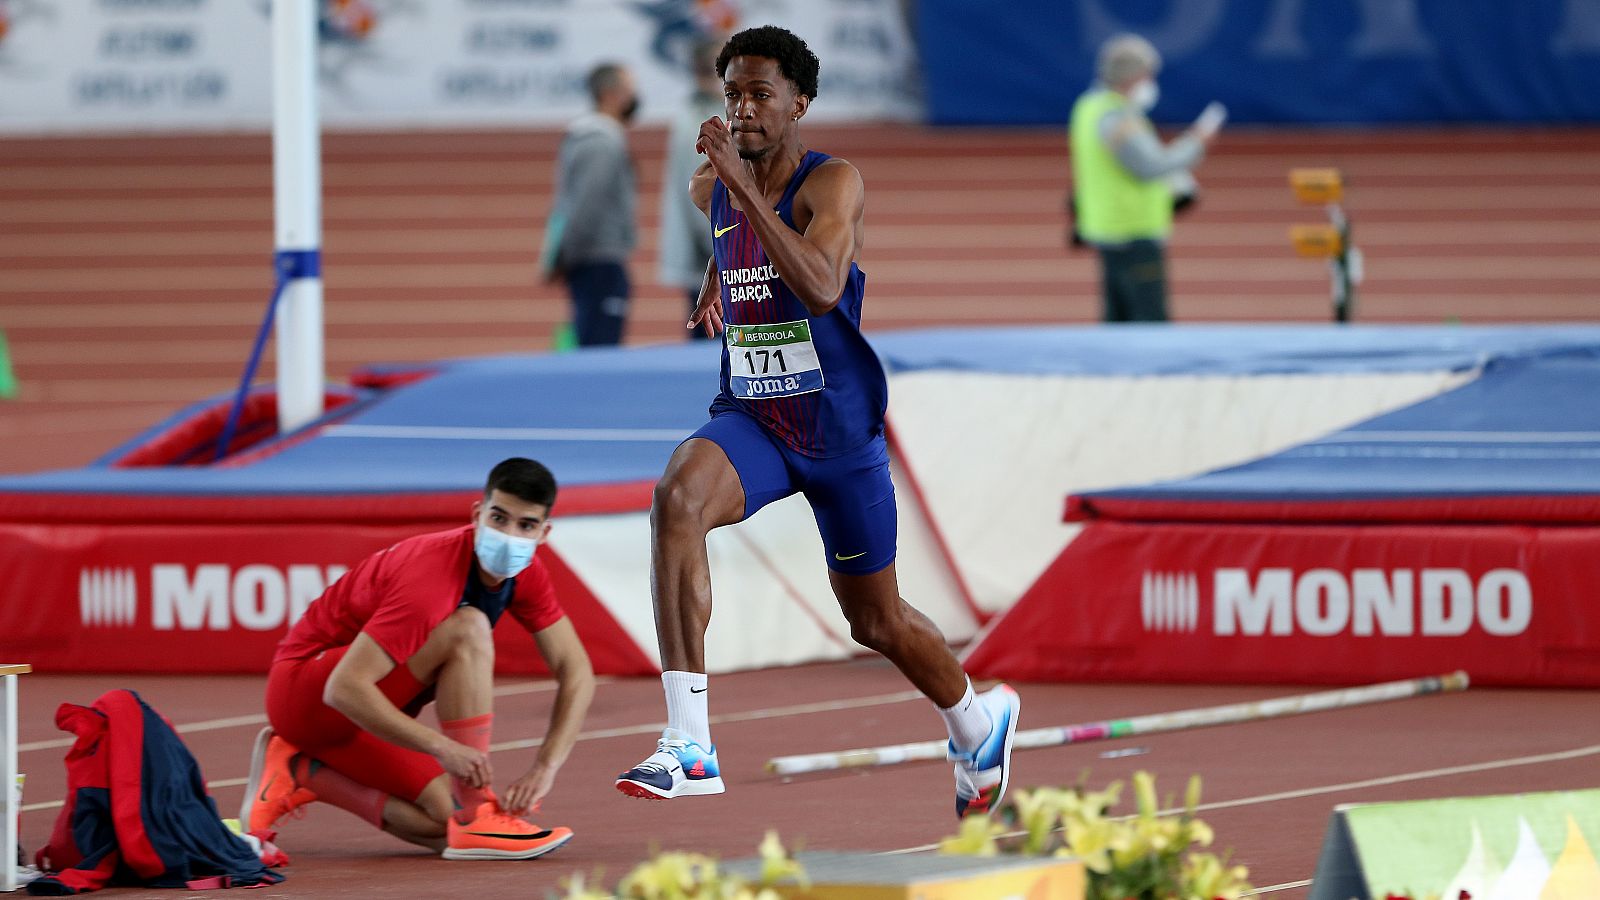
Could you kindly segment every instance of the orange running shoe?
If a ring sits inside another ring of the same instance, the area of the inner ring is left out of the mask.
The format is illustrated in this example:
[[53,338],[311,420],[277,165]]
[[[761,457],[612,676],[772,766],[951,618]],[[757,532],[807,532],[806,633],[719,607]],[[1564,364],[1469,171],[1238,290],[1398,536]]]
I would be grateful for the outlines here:
[[447,847],[442,854],[445,859],[462,860],[511,860],[532,859],[556,850],[573,838],[572,829],[564,827],[546,829],[500,810],[497,803],[490,801],[479,804],[474,820],[463,826],[453,816],[448,823]]
[[292,763],[298,752],[296,748],[274,734],[270,726],[259,731],[253,748],[250,771],[239,819],[248,831],[269,831],[283,817],[316,800],[316,794],[309,789],[298,785],[292,773]]

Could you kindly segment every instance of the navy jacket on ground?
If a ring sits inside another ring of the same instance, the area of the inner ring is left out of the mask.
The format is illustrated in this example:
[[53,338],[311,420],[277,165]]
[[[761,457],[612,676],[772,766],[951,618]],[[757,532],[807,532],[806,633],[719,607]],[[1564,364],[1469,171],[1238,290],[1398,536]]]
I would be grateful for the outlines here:
[[67,755],[68,793],[48,846],[38,854],[39,867],[52,874],[28,884],[29,894],[55,895],[88,892],[114,883],[177,888],[199,879],[222,877],[224,886],[281,882],[282,876],[266,868],[249,845],[227,829],[207,791],[198,764],[171,726],[133,691],[113,689],[89,707],[62,703],[56,714],[57,726],[78,736]]

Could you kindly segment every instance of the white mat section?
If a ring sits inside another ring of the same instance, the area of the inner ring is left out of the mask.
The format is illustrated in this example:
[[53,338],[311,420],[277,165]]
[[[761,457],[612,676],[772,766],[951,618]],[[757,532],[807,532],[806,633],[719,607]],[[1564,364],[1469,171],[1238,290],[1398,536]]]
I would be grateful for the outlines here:
[[963,597],[952,565],[939,548],[930,522],[931,512],[923,508],[912,488],[904,461],[892,455],[891,471],[896,490],[898,513],[898,544],[897,575],[902,597],[933,621],[950,644],[962,643],[972,638],[979,628],[969,599]]
[[[849,627],[831,592],[822,545],[809,506],[798,495],[771,505],[744,523],[713,531],[707,542],[715,601],[706,646],[706,663],[712,673],[844,658],[865,651],[849,639]],[[649,585],[649,515],[639,514],[558,518],[550,536],[551,544],[651,659],[659,663]],[[903,596],[929,616],[953,643],[968,640],[977,627],[910,491],[897,482],[900,519],[898,571]]]
[[548,540],[550,545],[612,615],[648,658],[659,666],[659,654],[655,633],[649,585],[649,526],[647,513],[594,516],[561,516],[558,507]]
[[890,419],[905,458],[979,608],[997,612],[1009,608],[1078,532],[1061,520],[1068,493],[1185,477],[1261,457],[1459,386],[1476,376],[1473,372],[1219,376],[1106,377],[1025,376],[931,370],[891,376]]

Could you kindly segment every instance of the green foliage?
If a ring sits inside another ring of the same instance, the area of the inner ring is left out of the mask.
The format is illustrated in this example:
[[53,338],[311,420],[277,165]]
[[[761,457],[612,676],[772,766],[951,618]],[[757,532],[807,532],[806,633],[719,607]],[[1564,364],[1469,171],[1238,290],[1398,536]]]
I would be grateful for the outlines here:
[[1182,813],[1161,816],[1153,776],[1143,771],[1134,774],[1135,813],[1113,817],[1108,814],[1121,798],[1121,781],[1098,793],[1078,788],[1043,788],[1019,791],[997,812],[998,822],[986,816],[964,820],[959,833],[941,843],[941,852],[982,856],[1009,854],[1032,856],[1070,856],[1081,860],[1088,871],[1088,900],[1238,900],[1249,889],[1247,870],[1200,848],[1210,846],[1214,837],[1211,827],[1196,817],[1200,794],[1199,776],[1190,779]]
[[780,881],[792,880],[802,886],[808,884],[801,866],[786,852],[775,832],[768,832],[758,849],[762,864],[760,877],[755,883],[736,875],[722,872],[714,859],[700,854],[679,852],[658,854],[652,859],[639,865],[623,878],[614,891],[589,886],[581,875],[567,881],[563,893],[554,895],[554,900],[779,900],[779,895],[771,888]]

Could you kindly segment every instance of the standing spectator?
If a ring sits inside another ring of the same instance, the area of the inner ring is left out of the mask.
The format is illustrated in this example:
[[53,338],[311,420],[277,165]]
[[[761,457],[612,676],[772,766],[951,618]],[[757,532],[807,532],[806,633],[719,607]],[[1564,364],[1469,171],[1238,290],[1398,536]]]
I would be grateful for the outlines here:
[[1180,202],[1186,200],[1194,185],[1190,170],[1199,163],[1226,115],[1220,104],[1211,103],[1191,127],[1169,144],[1163,145],[1147,115],[1159,97],[1156,77],[1162,63],[1158,52],[1148,41],[1133,34],[1108,39],[1099,52],[1096,83],[1076,101],[1071,115],[1070,144],[1077,231],[1085,242],[1096,247],[1101,257],[1104,316],[1106,322],[1167,321],[1165,243],[1171,231],[1176,184],[1188,186]]
[[638,99],[632,74],[619,64],[606,63],[594,67],[586,80],[595,111],[572,121],[560,147],[556,180],[556,197],[547,226],[543,262],[547,279],[565,278],[572,301],[575,337],[579,346],[620,344],[631,296],[626,261],[636,242],[636,183],[624,128],[637,113]]
[[[659,279],[662,284],[676,287],[686,295],[689,315],[696,309],[709,258],[712,254],[712,236],[710,226],[689,195],[687,188],[701,161],[695,149],[701,123],[724,112],[722,83],[714,68],[721,44],[706,38],[692,48],[690,59],[693,87],[684,107],[671,123],[662,182],[659,249]],[[709,339],[703,328],[688,331],[691,338]]]

